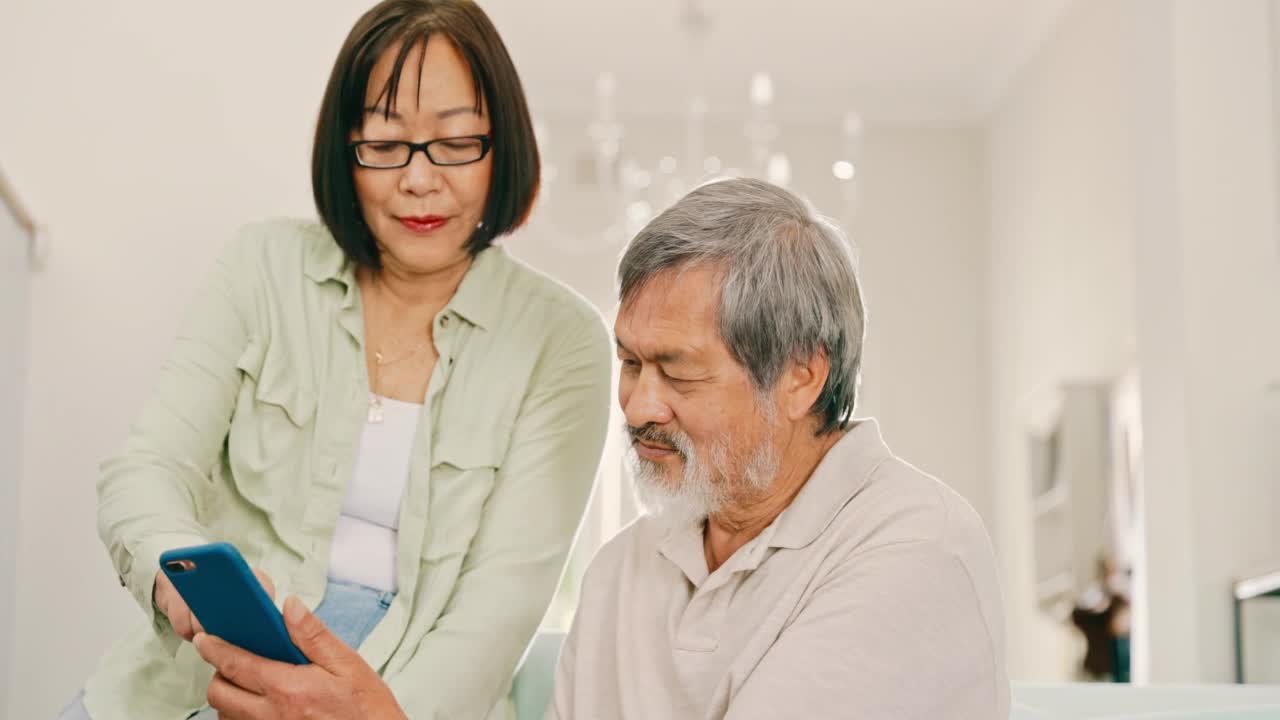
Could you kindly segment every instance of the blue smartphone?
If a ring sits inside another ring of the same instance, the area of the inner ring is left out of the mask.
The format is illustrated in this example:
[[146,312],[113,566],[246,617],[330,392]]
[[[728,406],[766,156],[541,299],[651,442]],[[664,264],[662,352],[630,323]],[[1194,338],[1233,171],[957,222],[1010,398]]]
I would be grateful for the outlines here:
[[169,550],[161,555],[159,564],[206,632],[262,657],[295,664],[308,664],[309,660],[292,642],[282,616],[237,549],[229,543],[214,543],[200,546]]

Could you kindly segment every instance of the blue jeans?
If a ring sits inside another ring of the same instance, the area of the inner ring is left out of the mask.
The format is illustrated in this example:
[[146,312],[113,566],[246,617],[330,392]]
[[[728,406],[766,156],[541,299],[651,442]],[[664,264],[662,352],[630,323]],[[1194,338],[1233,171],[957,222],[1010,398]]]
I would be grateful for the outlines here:
[[[394,592],[382,591],[351,583],[329,579],[324,596],[315,613],[333,633],[353,648],[358,648],[382,619],[395,596]],[[92,720],[83,704],[83,691],[58,715],[58,720]],[[206,706],[188,715],[188,720],[214,720],[218,714],[211,708]]]

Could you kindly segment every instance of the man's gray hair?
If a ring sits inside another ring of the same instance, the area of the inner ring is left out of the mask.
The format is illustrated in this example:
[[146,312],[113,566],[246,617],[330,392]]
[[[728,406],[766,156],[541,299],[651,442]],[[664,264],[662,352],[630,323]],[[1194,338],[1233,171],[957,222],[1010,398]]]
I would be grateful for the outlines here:
[[758,394],[772,390],[790,361],[807,361],[820,351],[827,354],[831,371],[811,411],[819,420],[819,435],[845,428],[854,411],[859,380],[866,315],[849,243],[836,225],[816,212],[805,200],[779,187],[759,180],[737,178],[710,182],[689,193],[645,226],[627,246],[618,269],[619,297],[624,306],[657,274],[704,265],[721,269],[718,321],[719,333],[734,358],[747,370]]

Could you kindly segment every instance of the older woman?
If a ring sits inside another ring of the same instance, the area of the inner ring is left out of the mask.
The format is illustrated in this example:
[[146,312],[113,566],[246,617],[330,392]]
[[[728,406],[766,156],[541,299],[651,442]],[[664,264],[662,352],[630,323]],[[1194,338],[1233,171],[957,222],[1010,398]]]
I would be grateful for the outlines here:
[[599,314],[571,291],[520,264],[491,243],[521,226],[537,194],[539,161],[523,91],[507,51],[488,17],[468,0],[386,0],[360,18],[340,51],[323,100],[315,140],[312,179],[321,222],[273,221],[248,227],[224,252],[184,321],[175,347],[122,452],[104,463],[100,483],[99,530],[121,579],[147,616],[147,622],[110,650],[64,717],[139,720],[213,715],[204,705],[213,672],[188,642],[201,628],[157,564],[166,549],[217,541],[235,543],[269,588],[294,594],[381,675],[408,717],[506,717],[511,675],[553,594],[599,462],[608,416],[611,347]]

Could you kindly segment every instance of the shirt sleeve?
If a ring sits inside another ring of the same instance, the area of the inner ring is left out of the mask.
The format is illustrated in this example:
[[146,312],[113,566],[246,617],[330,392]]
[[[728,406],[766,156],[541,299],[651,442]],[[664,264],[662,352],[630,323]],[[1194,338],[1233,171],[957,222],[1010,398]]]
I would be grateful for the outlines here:
[[[583,612],[576,613],[557,660],[552,693],[543,720],[572,720],[576,717],[573,706],[573,699],[575,695],[574,672],[576,660],[578,638],[581,631],[579,626],[583,619]],[[583,591],[588,587],[584,578]]]
[[161,554],[168,549],[201,544],[209,541],[195,514],[198,502],[226,437],[239,384],[237,362],[248,341],[248,305],[237,272],[248,234],[244,232],[225,249],[187,310],[170,355],[161,370],[156,385],[130,430],[122,451],[102,462],[98,483],[98,531],[122,583],[134,597],[171,655],[182,642],[153,603],[153,588]]
[[484,718],[504,697],[518,663],[552,600],[596,475],[606,436],[611,390],[611,349],[607,331],[597,316],[563,340],[554,339],[533,378],[518,415],[511,444],[496,477],[494,489],[484,505],[482,520],[444,611],[406,666],[388,682],[410,718]]
[[959,720],[990,720],[1007,717],[1009,700],[1006,673],[992,638],[1003,636],[988,629],[973,580],[962,562],[933,540],[894,543],[852,556],[833,570],[781,634],[730,702],[725,720],[762,720],[781,717],[931,720],[944,717]]

